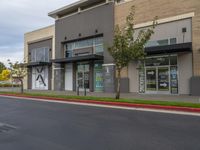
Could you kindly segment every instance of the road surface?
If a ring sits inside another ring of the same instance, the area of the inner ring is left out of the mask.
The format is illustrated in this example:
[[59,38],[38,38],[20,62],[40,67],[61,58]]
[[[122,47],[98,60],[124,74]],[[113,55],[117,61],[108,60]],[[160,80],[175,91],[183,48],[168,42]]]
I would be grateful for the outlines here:
[[200,150],[200,117],[196,116],[191,116],[150,112],[131,110],[105,108],[67,104],[53,103],[17,99],[15,99],[0,97],[0,150]]

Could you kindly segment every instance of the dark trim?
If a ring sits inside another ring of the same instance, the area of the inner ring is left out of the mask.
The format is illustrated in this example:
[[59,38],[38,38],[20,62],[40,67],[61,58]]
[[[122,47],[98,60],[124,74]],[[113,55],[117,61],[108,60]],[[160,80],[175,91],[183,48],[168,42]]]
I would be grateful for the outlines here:
[[146,51],[147,55],[162,54],[171,53],[186,52],[192,52],[192,42],[188,42],[190,43],[184,43],[171,45],[161,46],[151,47],[145,48],[145,53]]
[[[91,36],[79,38],[78,39],[68,40],[61,42],[63,44],[67,44],[68,43],[80,41],[90,39],[99,37],[103,37],[103,33],[99,34],[96,34]],[[94,32],[95,34],[95,31]],[[67,39],[67,36],[66,37]]]
[[50,60],[54,63],[70,63],[83,61],[94,60],[103,60],[104,58],[104,56],[98,55],[93,54],[93,55],[78,56],[76,57],[64,58],[60,59]]
[[89,66],[89,86],[90,92],[94,92],[94,61],[90,61]]
[[51,65],[48,69],[48,90],[52,90],[52,67]]
[[33,62],[26,64],[27,69],[28,68],[38,66],[49,66],[53,63],[49,62]]

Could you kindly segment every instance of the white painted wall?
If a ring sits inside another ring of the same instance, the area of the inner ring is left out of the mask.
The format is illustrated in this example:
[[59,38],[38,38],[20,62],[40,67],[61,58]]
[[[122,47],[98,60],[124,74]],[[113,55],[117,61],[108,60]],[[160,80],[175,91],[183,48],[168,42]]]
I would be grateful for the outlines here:
[[131,62],[128,67],[128,75],[130,84],[129,82],[130,90],[130,92],[135,92],[133,93],[138,92],[139,92],[139,74],[137,68],[137,64],[133,62]]
[[[177,39],[177,43],[184,43],[191,42],[192,40],[192,19],[190,18],[188,19],[180,20],[166,23],[160,24],[156,26],[154,30],[154,34],[151,37],[150,41],[153,41],[166,39],[175,38]],[[140,28],[135,30],[135,36],[137,36],[140,30],[143,29],[147,29],[145,28]],[[187,30],[187,32],[186,33],[182,33],[182,28],[186,28]]]
[[65,69],[65,90],[69,91],[73,91],[73,65],[71,64],[66,64]]

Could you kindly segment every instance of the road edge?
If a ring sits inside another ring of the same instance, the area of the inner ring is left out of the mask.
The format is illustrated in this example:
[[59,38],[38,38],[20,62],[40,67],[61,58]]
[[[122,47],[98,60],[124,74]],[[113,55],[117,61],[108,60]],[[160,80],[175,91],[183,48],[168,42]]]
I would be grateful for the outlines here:
[[76,103],[93,104],[101,105],[114,106],[122,107],[137,108],[152,109],[156,110],[160,110],[177,111],[184,112],[199,113],[200,115],[200,108],[183,107],[173,106],[165,106],[159,105],[141,104],[137,104],[121,102],[110,102],[100,101],[88,100],[70,99],[59,98],[51,97],[29,96],[13,94],[0,94],[0,96],[4,96],[20,98],[33,98],[35,100],[39,100],[41,99],[50,101],[55,102],[71,102]]

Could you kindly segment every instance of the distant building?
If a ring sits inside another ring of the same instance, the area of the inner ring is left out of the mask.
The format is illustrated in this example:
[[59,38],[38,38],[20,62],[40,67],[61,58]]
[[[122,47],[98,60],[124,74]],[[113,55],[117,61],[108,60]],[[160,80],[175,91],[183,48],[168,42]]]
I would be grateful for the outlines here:
[[47,27],[31,32],[25,34],[25,43],[24,56],[28,64],[29,71],[25,85],[27,89],[76,91],[78,87],[82,91],[85,87],[88,91],[95,92],[114,92],[116,88],[115,66],[112,58],[106,48],[112,45],[115,25],[118,24],[122,26],[124,25],[131,6],[134,5],[136,9],[135,20],[136,35],[142,29],[144,29],[151,25],[154,17],[158,15],[158,23],[154,34],[146,45],[145,49],[147,56],[144,64],[144,68],[139,68],[140,65],[133,62],[126,68],[122,72],[122,77],[121,92],[128,92],[166,94],[187,94],[198,95],[200,87],[200,17],[200,0],[194,0],[187,1],[179,0],[127,0],[115,3],[111,0],[82,0],[61,8],[47,14],[55,20],[55,25]]

